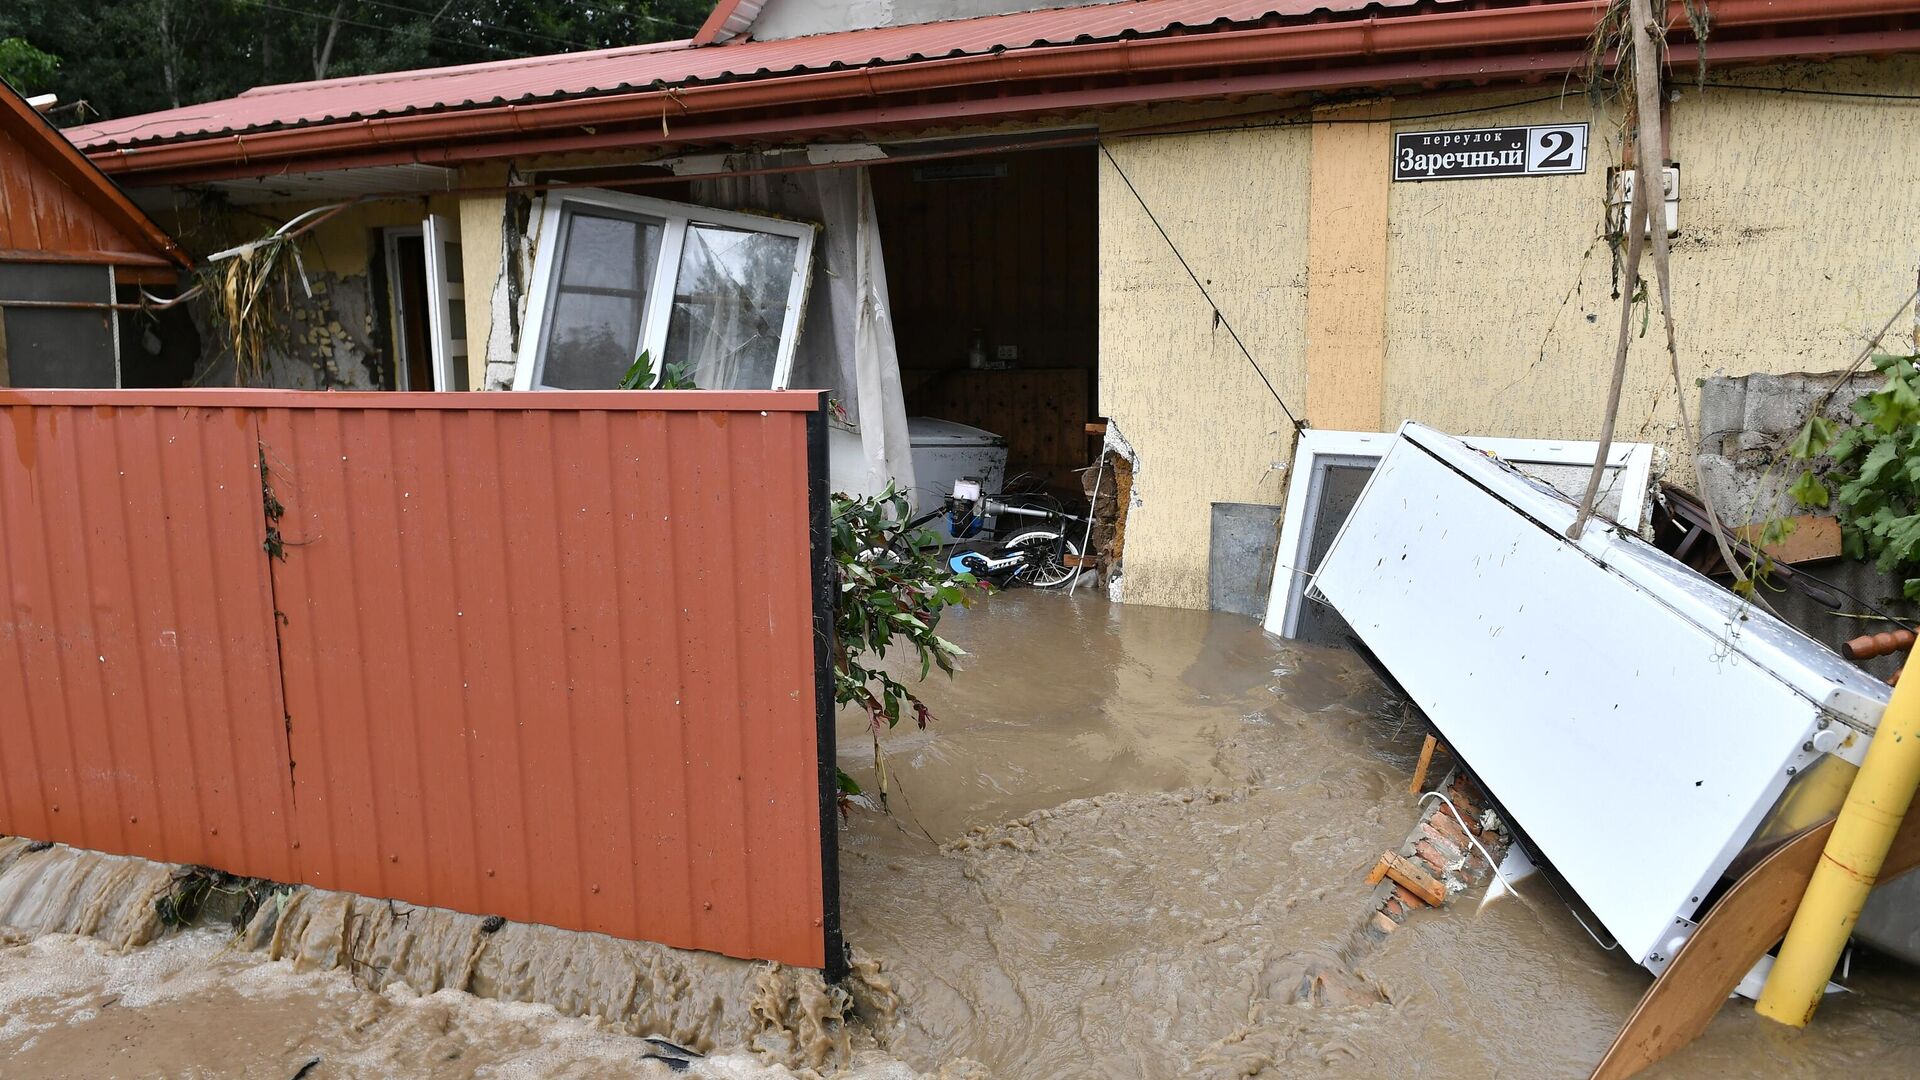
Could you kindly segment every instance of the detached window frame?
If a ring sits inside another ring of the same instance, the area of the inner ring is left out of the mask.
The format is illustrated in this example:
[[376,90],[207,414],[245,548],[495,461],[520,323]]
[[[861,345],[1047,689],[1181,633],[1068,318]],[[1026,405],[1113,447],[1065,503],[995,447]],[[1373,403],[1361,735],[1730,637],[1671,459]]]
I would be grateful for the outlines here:
[[[530,285],[528,313],[517,357],[514,390],[566,389],[544,383],[550,325],[559,305],[568,238],[565,232],[573,214],[609,216],[634,221],[639,230],[645,221],[660,225],[662,234],[645,295],[639,339],[632,347],[628,362],[644,348],[654,362],[656,383],[663,371],[682,258],[689,229],[706,226],[787,237],[796,241],[794,267],[790,277],[770,389],[785,389],[790,378],[810,280],[817,228],[813,224],[744,212],[723,210],[599,189],[572,189],[547,193],[541,200],[535,261]],[[603,388],[616,386],[618,375]]]

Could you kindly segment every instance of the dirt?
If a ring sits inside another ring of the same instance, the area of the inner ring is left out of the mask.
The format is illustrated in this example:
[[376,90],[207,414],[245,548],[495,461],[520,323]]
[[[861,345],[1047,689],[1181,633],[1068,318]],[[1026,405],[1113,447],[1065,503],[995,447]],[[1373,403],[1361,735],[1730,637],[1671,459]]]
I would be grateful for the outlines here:
[[[1578,1076],[1592,1065],[1650,978],[1623,956],[1603,950],[1541,890],[1417,915],[1380,944],[1356,932],[1367,914],[1366,870],[1382,850],[1399,844],[1419,812],[1404,786],[1421,733],[1350,654],[1278,644],[1244,618],[1111,605],[1096,597],[1009,593],[952,618],[945,628],[970,653],[958,678],[928,684],[935,725],[885,735],[892,815],[856,811],[841,833],[844,920],[859,971],[844,987],[827,987],[812,973],[537,927],[485,928],[471,917],[311,891],[265,902],[246,929],[163,933],[150,913],[166,867],[0,840],[0,949],[0,1077],[291,1077],[316,1058],[306,1077],[844,1076],[866,1078]],[[1790,1033],[1732,1002],[1701,1041],[1648,1077],[1905,1077],[1920,1042],[1920,973],[1864,954],[1853,963],[1852,993],[1828,999],[1810,1029]],[[871,791],[876,785],[865,726],[850,716],[841,724],[840,758]],[[707,1056],[678,1055],[647,1035]],[[691,1059],[685,1074],[658,1058]]]

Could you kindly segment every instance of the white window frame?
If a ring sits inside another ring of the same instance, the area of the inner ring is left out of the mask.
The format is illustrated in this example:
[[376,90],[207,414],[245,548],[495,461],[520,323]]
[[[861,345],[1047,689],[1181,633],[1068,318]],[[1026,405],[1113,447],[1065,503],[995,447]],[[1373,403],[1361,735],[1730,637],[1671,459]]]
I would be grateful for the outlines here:
[[661,220],[664,226],[658,259],[643,315],[640,341],[635,343],[634,353],[644,349],[656,360],[656,382],[662,371],[678,271],[689,226],[710,225],[791,237],[798,241],[771,388],[785,389],[789,380],[809,283],[816,228],[813,224],[743,212],[722,210],[599,189],[550,191],[541,201],[527,317],[517,358],[514,390],[552,390],[541,383],[548,323],[558,285],[557,269],[562,263],[564,240],[560,226],[566,207],[600,209]]
[[[1268,632],[1290,640],[1296,637],[1311,575],[1305,565],[1310,556],[1309,543],[1317,517],[1318,485],[1326,466],[1376,466],[1399,435],[1395,434],[1309,429],[1301,433],[1290,468],[1289,485],[1264,626]],[[1617,473],[1621,499],[1618,523],[1639,533],[1649,512],[1653,449],[1652,444],[1615,442],[1610,446],[1606,472]],[[1490,454],[1525,472],[1528,465],[1570,466],[1591,465],[1598,450],[1598,442],[1471,437],[1460,440],[1478,451]]]
[[457,219],[448,214],[430,213],[421,224],[428,292],[428,334],[432,354],[430,366],[435,391],[455,391],[468,365],[468,347],[465,325],[455,326],[451,316],[452,303],[465,304],[464,280],[456,281],[451,278],[452,261],[448,259],[447,246],[460,247],[461,237]]

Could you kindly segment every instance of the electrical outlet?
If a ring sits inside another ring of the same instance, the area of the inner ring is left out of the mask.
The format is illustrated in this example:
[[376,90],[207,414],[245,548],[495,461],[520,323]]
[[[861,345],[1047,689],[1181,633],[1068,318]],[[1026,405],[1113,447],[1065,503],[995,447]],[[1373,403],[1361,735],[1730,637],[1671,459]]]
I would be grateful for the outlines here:
[[1014,345],[999,345],[996,350],[996,359],[1003,361],[1018,361],[1018,347]]

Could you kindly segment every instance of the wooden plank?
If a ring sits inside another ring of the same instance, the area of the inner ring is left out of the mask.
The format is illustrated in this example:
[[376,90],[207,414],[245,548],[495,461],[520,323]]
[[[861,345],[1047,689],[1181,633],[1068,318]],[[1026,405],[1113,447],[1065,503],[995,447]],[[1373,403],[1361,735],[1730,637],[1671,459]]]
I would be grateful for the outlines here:
[[1436,735],[1428,734],[1423,743],[1409,787],[1409,793],[1417,795],[1422,793],[1432,762],[1437,745]]
[[1384,854],[1365,878],[1365,883],[1370,886],[1376,886],[1386,878],[1388,862]]
[[[1636,1006],[1591,1075],[1590,1080],[1623,1080],[1676,1052],[1702,1034],[1737,985],[1767,951],[1785,935],[1834,824],[1830,820],[1797,835],[1757,863],[1713,907]],[[1887,882],[1920,865],[1920,813],[1905,817],[1878,879]]]
[[[1779,543],[1764,546],[1763,551],[1777,562],[1790,565],[1805,562],[1839,557],[1842,553],[1842,532],[1838,520],[1832,516],[1798,515],[1787,519],[1793,523],[1793,530]],[[1765,525],[1749,524],[1737,528],[1736,535],[1744,542],[1757,545]]]
[[1447,896],[1446,885],[1425,870],[1394,851],[1383,854],[1382,862],[1387,876],[1431,906],[1438,907],[1444,903]]

